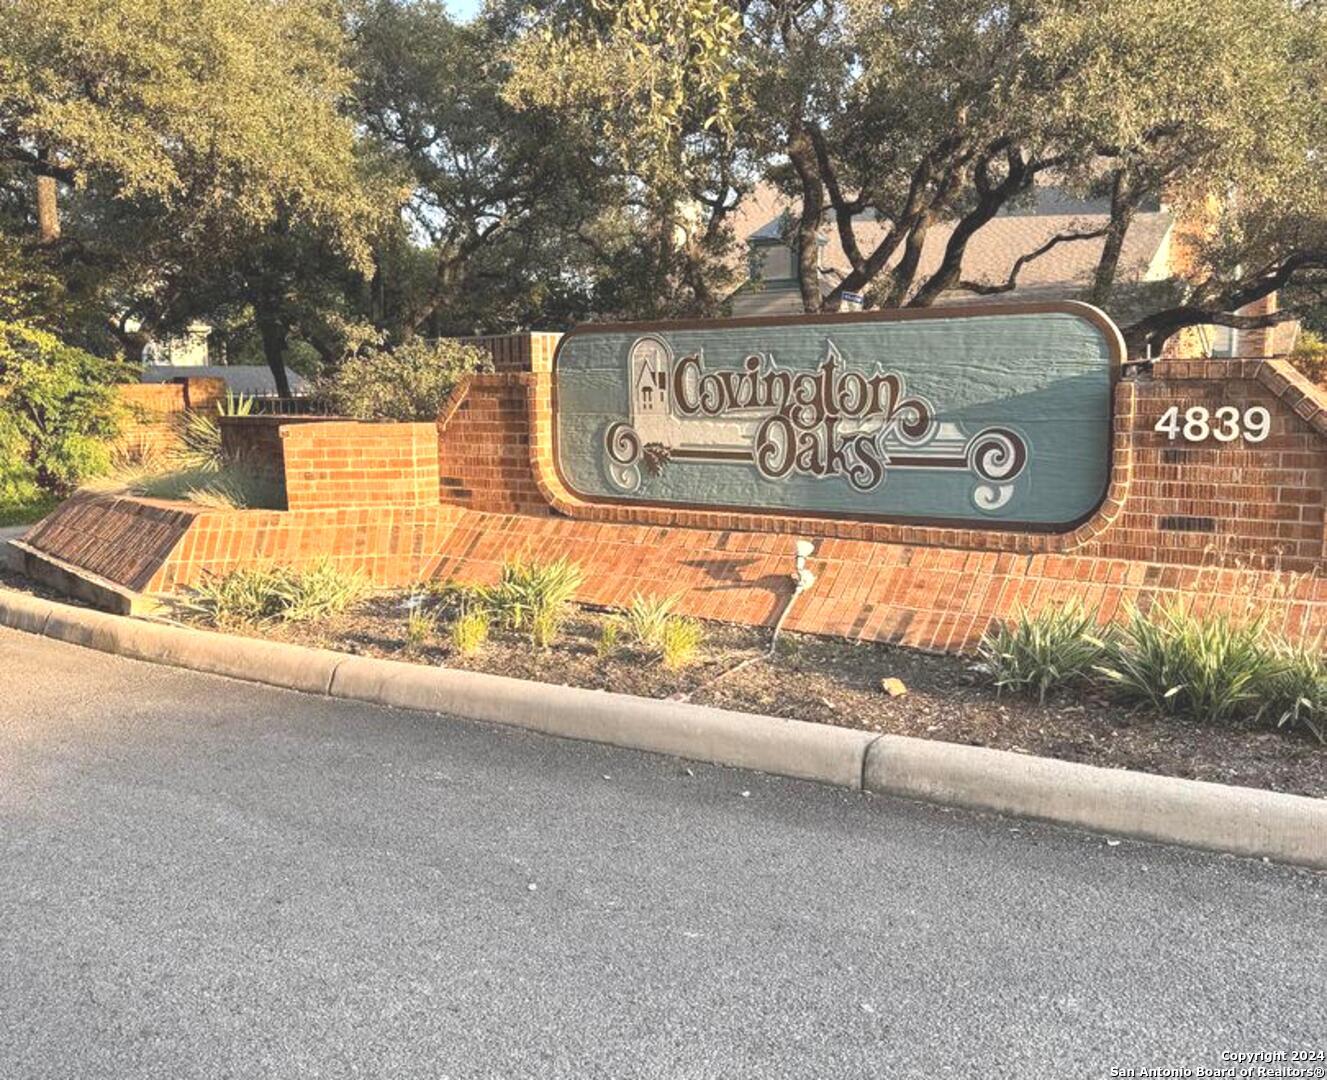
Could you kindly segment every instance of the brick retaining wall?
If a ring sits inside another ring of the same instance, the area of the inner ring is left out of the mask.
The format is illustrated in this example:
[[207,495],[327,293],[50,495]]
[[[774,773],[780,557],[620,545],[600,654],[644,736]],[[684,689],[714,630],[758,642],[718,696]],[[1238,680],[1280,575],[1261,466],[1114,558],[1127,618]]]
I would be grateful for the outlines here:
[[[1121,381],[1117,389],[1113,472],[1106,500],[1093,518],[1070,533],[1053,534],[840,521],[771,514],[589,504],[568,493],[557,477],[552,458],[551,376],[534,374],[478,375],[461,388],[439,422],[444,501],[475,509],[558,514],[583,520],[691,528],[783,533],[948,548],[1027,553],[1063,553],[1191,565],[1248,565],[1311,572],[1327,563],[1324,493],[1327,476],[1327,397],[1283,361],[1172,361],[1158,364],[1151,376]],[[1152,427],[1169,404],[1207,407],[1265,405],[1272,417],[1271,435],[1261,444],[1169,442]],[[528,445],[528,462],[519,458]]]
[[[1327,400],[1281,361],[1169,361],[1117,388],[1114,466],[1108,497],[1092,521],[1060,535],[840,522],[770,515],[586,505],[562,491],[551,466],[551,376],[538,370],[478,375],[459,386],[436,424],[366,424],[305,418],[260,418],[222,423],[228,441],[279,468],[287,494],[288,511],[222,511],[133,499],[71,500],[42,523],[28,539],[34,546],[133,589],[170,593],[210,573],[259,562],[299,565],[322,555],[367,572],[380,584],[404,585],[429,577],[484,583],[511,557],[572,557],[586,570],[583,602],[621,607],[636,592],[682,594],[680,609],[698,616],[756,625],[771,625],[790,595],[794,539],[814,537],[816,585],[791,610],[791,629],[950,651],[970,651],[993,619],[1075,595],[1108,619],[1126,605],[1184,596],[1204,610],[1264,610],[1286,633],[1315,639],[1327,632],[1323,489],[1327,479]],[[1273,418],[1269,436],[1262,444],[1169,442],[1152,427],[1167,405],[1264,405]]]
[[190,410],[215,409],[216,402],[225,396],[224,380],[212,378],[189,378],[161,384],[123,384],[116,388],[120,401],[127,407],[118,442],[120,448],[132,456],[142,459],[161,455],[177,449],[182,445],[181,429],[184,415]]

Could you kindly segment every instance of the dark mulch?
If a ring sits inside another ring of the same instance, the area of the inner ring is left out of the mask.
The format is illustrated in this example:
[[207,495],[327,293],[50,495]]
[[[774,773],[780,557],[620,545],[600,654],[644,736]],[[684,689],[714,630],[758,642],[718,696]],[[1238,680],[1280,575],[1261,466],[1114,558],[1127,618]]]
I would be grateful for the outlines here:
[[[350,614],[316,623],[263,627],[261,636],[347,651],[562,684],[662,698],[683,696],[699,703],[887,733],[909,735],[1188,778],[1327,797],[1327,750],[1306,734],[1279,732],[1268,724],[1204,726],[1130,709],[1097,692],[1066,694],[1044,706],[1018,698],[996,697],[967,659],[930,655],[900,648],[789,634],[782,636],[777,657],[765,660],[770,631],[709,623],[702,658],[681,672],[668,672],[655,660],[623,643],[611,657],[597,655],[602,614],[579,610],[566,624],[559,641],[548,651],[534,649],[523,636],[495,631],[488,645],[474,658],[462,658],[440,639],[409,655],[405,655],[403,597],[383,595],[366,602]],[[882,678],[902,679],[908,693],[893,699],[881,690]],[[722,674],[749,658],[755,661],[730,674]]]

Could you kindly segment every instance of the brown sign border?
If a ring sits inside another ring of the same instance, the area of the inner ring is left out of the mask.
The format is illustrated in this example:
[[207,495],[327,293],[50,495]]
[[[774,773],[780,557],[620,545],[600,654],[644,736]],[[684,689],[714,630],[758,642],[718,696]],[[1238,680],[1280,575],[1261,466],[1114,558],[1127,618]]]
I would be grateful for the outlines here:
[[[845,313],[618,323],[585,323],[571,329],[560,339],[551,364],[551,408],[552,464],[558,480],[567,492],[589,506],[636,507],[794,518],[936,528],[977,529],[985,531],[1063,534],[1072,532],[1098,514],[1109,492],[1114,463],[1115,426],[1114,391],[1120,378],[1126,353],[1121,332],[1105,312],[1081,301],[1048,301],[1027,303],[946,305],[942,308],[877,310]],[[601,333],[638,333],[706,329],[889,322],[1035,314],[1070,314],[1091,323],[1103,333],[1109,351],[1111,399],[1104,479],[1100,496],[1088,511],[1069,523],[1025,522],[986,518],[929,517],[917,515],[875,514],[686,502],[584,494],[574,487],[563,472],[560,458],[558,414],[558,366],[564,347],[574,338]]]

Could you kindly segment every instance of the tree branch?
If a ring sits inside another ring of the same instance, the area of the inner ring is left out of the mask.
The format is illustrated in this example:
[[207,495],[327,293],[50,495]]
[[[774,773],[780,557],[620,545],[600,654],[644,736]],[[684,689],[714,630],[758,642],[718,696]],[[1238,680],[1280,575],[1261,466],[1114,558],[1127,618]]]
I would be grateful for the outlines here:
[[965,280],[960,280],[955,288],[981,295],[992,295],[1010,292],[1016,288],[1018,276],[1027,264],[1045,255],[1061,244],[1071,242],[1101,238],[1106,235],[1109,229],[1109,225],[1085,232],[1064,232],[1057,234],[1036,249],[1021,256],[1015,261],[1006,280],[1002,283],[994,284]]

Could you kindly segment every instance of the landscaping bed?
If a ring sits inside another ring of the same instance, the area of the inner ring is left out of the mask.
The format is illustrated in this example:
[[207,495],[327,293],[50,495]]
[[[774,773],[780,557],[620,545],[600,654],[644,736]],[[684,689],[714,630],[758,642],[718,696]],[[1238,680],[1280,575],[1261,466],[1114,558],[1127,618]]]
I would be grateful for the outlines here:
[[[900,647],[784,633],[771,657],[769,629],[680,620],[703,631],[699,646],[681,666],[666,666],[658,650],[639,645],[623,615],[567,605],[547,646],[533,644],[529,630],[515,631],[492,619],[485,641],[467,656],[456,646],[453,630],[466,605],[465,593],[441,589],[430,593],[372,592],[325,568],[284,579],[281,615],[254,620],[228,617],[220,628],[228,632],[364,655],[655,698],[666,698],[878,732],[994,748],[1102,766],[1327,798],[1327,749],[1304,729],[1280,730],[1265,719],[1199,722],[1124,703],[1105,687],[1080,685],[1049,695],[1044,705],[1024,695],[997,692],[974,658],[932,655]],[[231,577],[228,604],[252,601],[252,585],[270,603],[271,572]],[[176,617],[189,625],[214,630],[215,615],[181,604]],[[0,568],[0,584],[49,597],[52,593]],[[892,697],[881,684],[897,679],[906,692]]]
[[[677,698],[730,709],[1020,752],[1092,764],[1327,798],[1327,750],[1306,733],[1279,731],[1266,722],[1207,726],[1124,706],[1097,690],[1064,692],[1042,705],[1022,697],[996,694],[975,669],[973,659],[931,655],[897,647],[783,633],[777,655],[766,659],[770,630],[706,623],[704,643],[693,664],[668,671],[657,658],[625,641],[601,656],[604,613],[575,607],[548,648],[534,647],[527,634],[492,629],[487,643],[472,656],[461,656],[440,631],[413,648],[406,645],[407,595],[376,594],[338,615],[231,631],[346,652],[656,698]],[[892,698],[880,686],[884,678],[900,679],[907,693]],[[734,673],[722,674],[743,661],[752,661]]]

